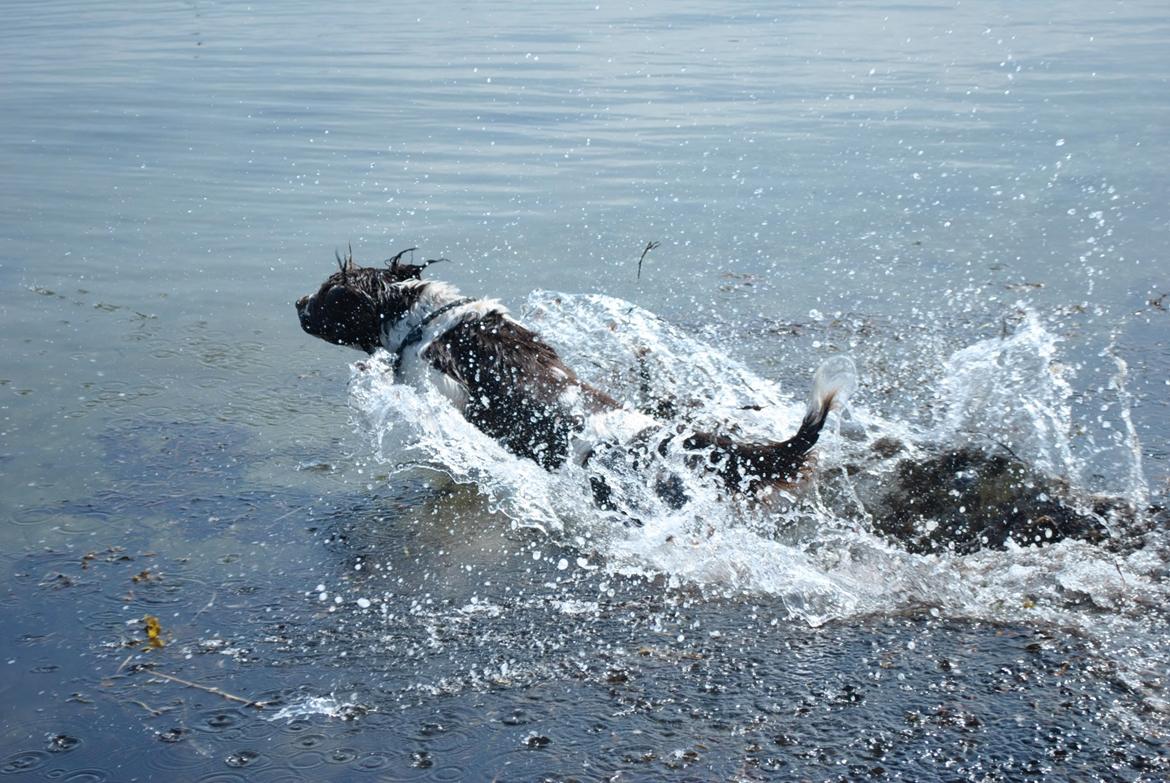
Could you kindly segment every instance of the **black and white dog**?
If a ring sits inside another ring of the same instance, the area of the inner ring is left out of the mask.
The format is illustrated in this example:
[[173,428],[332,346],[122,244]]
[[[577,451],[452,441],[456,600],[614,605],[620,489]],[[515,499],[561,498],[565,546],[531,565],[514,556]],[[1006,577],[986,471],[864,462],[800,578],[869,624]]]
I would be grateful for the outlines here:
[[[807,414],[795,435],[785,441],[746,443],[721,434],[668,427],[663,421],[624,407],[608,394],[581,380],[539,336],[515,320],[497,300],[464,298],[454,287],[442,282],[422,280],[423,265],[403,263],[401,253],[384,267],[358,267],[349,255],[315,293],[295,302],[303,331],[326,341],[372,353],[381,347],[395,356],[395,381],[416,386],[434,385],[472,424],[513,453],[553,471],[569,460],[586,466],[598,451],[621,448],[629,464],[647,466],[658,455],[680,447],[690,465],[714,474],[727,493],[756,497],[796,484],[809,466],[809,454],[839,393],[839,385],[819,384]],[[673,504],[686,502],[678,483],[653,477],[659,495]],[[602,478],[591,478],[594,499],[601,508],[613,508],[610,490]]]

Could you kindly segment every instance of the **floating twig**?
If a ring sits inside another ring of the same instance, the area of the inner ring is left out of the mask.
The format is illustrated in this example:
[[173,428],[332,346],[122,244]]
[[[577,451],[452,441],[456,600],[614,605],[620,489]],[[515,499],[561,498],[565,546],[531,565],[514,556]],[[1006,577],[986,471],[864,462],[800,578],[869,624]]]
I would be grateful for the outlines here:
[[660,242],[656,241],[648,242],[639,259],[637,270],[637,278],[639,281],[643,262],[647,254],[652,250],[660,246]]
[[191,619],[192,623],[196,619],[203,613],[212,607],[215,603],[217,596],[217,591],[214,591],[208,603],[196,612]]
[[128,703],[141,707],[155,717],[161,716],[174,709],[174,706],[169,706],[163,709],[154,708],[142,701],[138,700],[130,700]]
[[125,658],[117,668],[114,673],[115,676],[119,674],[126,665],[134,658],[137,653],[131,653]]
[[997,439],[993,439],[993,442],[1008,453],[1017,462],[1022,465],[1026,465],[1025,461],[1013,450],[1005,443]]
[[205,685],[151,669],[147,669],[151,675],[189,687],[201,690],[221,697],[225,699],[260,709],[264,709],[265,703],[244,698],[215,687]]
[[299,511],[301,511],[312,506],[312,503],[308,503],[291,509],[275,518],[270,521],[270,523],[275,523]]

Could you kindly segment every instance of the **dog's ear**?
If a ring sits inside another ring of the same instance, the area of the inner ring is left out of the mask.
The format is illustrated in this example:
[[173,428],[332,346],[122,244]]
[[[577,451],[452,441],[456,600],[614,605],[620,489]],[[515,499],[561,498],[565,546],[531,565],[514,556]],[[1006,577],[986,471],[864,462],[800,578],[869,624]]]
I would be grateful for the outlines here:
[[402,257],[408,253],[412,253],[418,248],[414,247],[410,247],[397,253],[385,262],[391,272],[397,272],[401,267],[413,266],[406,264],[402,264]]
[[421,280],[421,272],[423,267],[411,264],[404,264],[400,263],[392,268],[381,270],[381,275],[387,283],[393,284],[413,280]]
[[340,271],[342,284],[348,284],[348,277],[349,273],[355,271],[358,267],[353,259],[352,247],[351,243],[347,243],[347,255],[343,260],[339,253],[335,248],[335,257]]
[[391,283],[402,282],[409,280],[420,280],[422,271],[428,262],[421,265],[403,262],[403,256],[416,250],[418,248],[412,247],[398,252],[392,257],[386,260],[387,269],[383,274]]

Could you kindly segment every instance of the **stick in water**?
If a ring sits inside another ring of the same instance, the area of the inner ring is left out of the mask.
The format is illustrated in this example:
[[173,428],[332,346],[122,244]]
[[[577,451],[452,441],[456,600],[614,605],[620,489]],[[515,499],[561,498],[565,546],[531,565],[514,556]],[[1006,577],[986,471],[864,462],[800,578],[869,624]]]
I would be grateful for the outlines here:
[[241,703],[247,706],[252,706],[258,709],[263,709],[265,703],[247,699],[227,692],[217,688],[200,684],[175,676],[149,669],[151,675],[180,684],[207,692],[235,702]]
[[643,262],[648,252],[660,246],[660,242],[653,241],[648,242],[639,259],[637,270],[637,278],[639,281]]

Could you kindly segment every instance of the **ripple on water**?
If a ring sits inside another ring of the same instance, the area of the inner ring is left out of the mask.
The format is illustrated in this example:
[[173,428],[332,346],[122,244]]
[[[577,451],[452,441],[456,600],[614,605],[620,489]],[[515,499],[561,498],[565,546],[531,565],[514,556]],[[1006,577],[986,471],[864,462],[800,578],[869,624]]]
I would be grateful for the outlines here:
[[81,524],[73,514],[44,509],[27,509],[11,515],[6,521],[6,524],[25,527],[38,527],[46,530],[51,529],[68,534],[74,534],[89,531],[93,524]]
[[307,750],[295,753],[286,757],[288,765],[294,769],[302,771],[314,769],[323,766],[326,762],[326,757],[321,751],[313,750]]
[[58,734],[50,737],[48,741],[48,751],[55,753],[62,753],[71,751],[82,745],[82,740],[75,737],[63,734]]
[[414,727],[408,735],[418,746],[434,753],[444,753],[465,748],[472,739],[472,727],[478,720],[477,712],[469,708],[463,709],[444,708],[436,711],[425,720]]
[[[133,601],[152,607],[168,606],[186,602],[193,595],[210,595],[212,591],[205,582],[193,578],[164,574],[151,578],[142,579],[133,585]],[[124,596],[116,595],[111,597],[124,604]]]
[[282,765],[277,766],[269,766],[262,769],[249,770],[247,777],[249,783],[297,783],[297,781],[312,781],[316,783],[320,778],[307,776],[298,770],[292,770]]
[[[191,737],[191,730],[186,726],[171,725],[161,729],[155,734],[158,744],[142,755],[143,762],[147,770],[162,777],[189,779],[193,771],[213,765],[213,761],[201,752],[202,745],[188,742]],[[173,720],[176,713],[167,713]]]
[[293,742],[293,746],[306,750],[315,748],[327,742],[327,738],[323,735],[314,733],[315,734],[305,734],[297,737]]
[[179,727],[173,727],[157,733],[157,737],[161,742],[170,743],[177,743],[181,741],[186,734],[186,730]]
[[[98,637],[119,633],[127,628],[126,623],[128,619],[125,613],[113,608],[106,607],[100,609],[96,608],[86,615],[82,623],[83,628]],[[120,605],[126,602],[118,601]],[[103,593],[103,597],[108,597]]]
[[44,765],[49,760],[50,756],[48,752],[39,750],[31,750],[12,754],[0,761],[0,775],[22,775],[37,769]]
[[214,735],[221,739],[238,741],[246,737],[248,726],[254,717],[239,709],[221,707],[200,712],[192,720],[191,724],[194,730],[202,734],[209,734]]
[[227,766],[235,768],[241,768],[248,767],[259,761],[261,757],[259,753],[253,750],[247,749],[242,749],[231,752],[224,758],[224,762]]
[[109,779],[109,773],[98,769],[83,769],[70,772],[61,778],[62,783],[102,783]]
[[208,774],[197,779],[198,783],[246,783],[249,779],[249,775],[245,773],[225,772],[221,771]]
[[394,755],[385,751],[369,751],[360,755],[350,766],[353,769],[365,772],[379,771],[391,767],[394,763]]
[[524,710],[520,708],[513,708],[500,718],[500,722],[508,726],[522,726],[527,725],[533,721],[532,716]]
[[359,758],[361,754],[357,749],[346,747],[341,747],[333,749],[329,752],[326,758],[327,762],[333,764],[349,764]]

